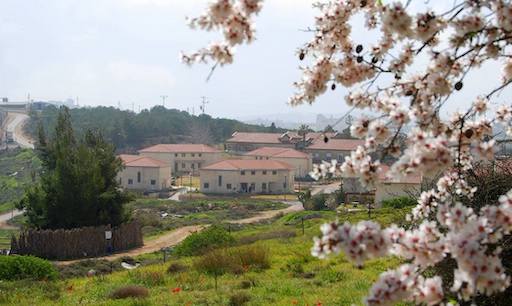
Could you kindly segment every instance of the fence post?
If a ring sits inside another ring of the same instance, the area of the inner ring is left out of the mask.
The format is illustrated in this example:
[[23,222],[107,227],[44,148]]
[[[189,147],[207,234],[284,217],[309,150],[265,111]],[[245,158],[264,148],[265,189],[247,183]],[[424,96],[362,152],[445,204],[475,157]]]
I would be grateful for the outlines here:
[[304,222],[304,217],[301,217],[302,229],[302,235],[306,234],[305,233]]

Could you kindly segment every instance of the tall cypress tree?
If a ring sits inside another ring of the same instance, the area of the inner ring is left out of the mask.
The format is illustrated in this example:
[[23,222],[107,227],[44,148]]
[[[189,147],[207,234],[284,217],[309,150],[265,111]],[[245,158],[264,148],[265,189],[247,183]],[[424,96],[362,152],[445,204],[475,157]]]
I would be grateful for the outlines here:
[[18,207],[25,208],[30,226],[38,228],[72,228],[86,226],[93,226],[105,224],[118,225],[126,219],[122,205],[129,201],[130,197],[121,191],[116,180],[116,175],[122,168],[121,161],[116,157],[114,146],[106,142],[100,132],[87,131],[82,139],[77,140],[74,134],[68,109],[64,107],[60,110],[54,133],[51,137],[47,137],[44,130],[40,129],[37,151],[43,162],[43,169],[41,175],[41,182],[27,191]]

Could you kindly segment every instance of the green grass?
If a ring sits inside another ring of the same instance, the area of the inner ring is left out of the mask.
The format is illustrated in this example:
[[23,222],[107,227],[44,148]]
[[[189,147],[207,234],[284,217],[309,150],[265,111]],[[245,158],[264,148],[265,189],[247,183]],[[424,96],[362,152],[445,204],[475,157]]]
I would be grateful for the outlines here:
[[[173,229],[187,225],[206,224],[212,224],[221,222],[227,220],[234,220],[252,217],[261,211],[281,209],[287,207],[287,205],[279,202],[246,198],[234,199],[217,199],[205,199],[177,202],[169,200],[147,199],[140,199],[128,204],[128,208],[134,210],[134,216],[141,223],[145,237],[151,238]],[[162,217],[162,213],[167,213],[168,217]]]
[[[257,241],[253,245],[268,248],[271,254],[271,268],[259,271],[249,271],[241,275],[225,274],[219,278],[219,291],[214,290],[214,278],[195,271],[192,266],[195,257],[173,258],[168,262],[144,266],[135,271],[116,272],[109,275],[90,278],[77,278],[52,282],[5,282],[0,284],[0,303],[8,305],[192,305],[228,305],[231,295],[243,293],[249,296],[251,300],[245,305],[315,305],[320,302],[324,305],[362,305],[362,299],[380,273],[399,264],[399,260],[393,257],[369,261],[363,269],[357,269],[341,255],[332,257],[326,260],[320,260],[309,255],[313,237],[320,234],[319,225],[336,217],[336,213],[326,212],[302,212],[282,217],[271,224],[249,225],[231,234],[236,238],[267,233],[280,230],[296,231],[297,237]],[[112,300],[108,297],[113,290],[126,285],[143,285],[149,289],[149,298],[142,300]],[[375,220],[385,224],[400,222],[405,210],[382,209],[374,212]],[[341,221],[348,220],[355,222],[367,218],[366,212],[357,212],[338,216]],[[166,270],[169,265],[177,262],[188,267],[186,272],[167,274]],[[156,261],[161,258],[161,254],[149,254],[137,258],[142,261]],[[302,222],[292,222],[303,218],[308,218],[304,221],[305,235],[302,235]],[[296,273],[297,267],[301,268],[304,273]],[[180,288],[180,292],[172,292],[176,288]]]

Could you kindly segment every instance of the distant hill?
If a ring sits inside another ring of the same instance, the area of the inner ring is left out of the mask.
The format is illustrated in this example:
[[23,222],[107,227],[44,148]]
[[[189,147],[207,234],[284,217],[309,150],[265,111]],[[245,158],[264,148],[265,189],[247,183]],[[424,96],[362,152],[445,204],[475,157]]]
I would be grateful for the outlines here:
[[[261,125],[247,124],[236,120],[219,118],[213,118],[208,115],[193,116],[187,112],[174,109],[167,109],[161,106],[156,106],[149,110],[145,110],[137,114],[133,112],[122,110],[112,107],[100,107],[77,108],[70,110],[73,126],[78,136],[88,129],[96,129],[101,131],[105,137],[114,143],[119,151],[126,152],[134,151],[148,145],[159,143],[200,143],[211,144],[222,143],[236,131],[251,132],[285,132],[285,129],[266,127]],[[38,122],[42,122],[46,132],[52,132],[55,125],[59,109],[54,106],[45,108],[42,112],[31,112],[31,119],[26,129],[35,137],[37,133]]]

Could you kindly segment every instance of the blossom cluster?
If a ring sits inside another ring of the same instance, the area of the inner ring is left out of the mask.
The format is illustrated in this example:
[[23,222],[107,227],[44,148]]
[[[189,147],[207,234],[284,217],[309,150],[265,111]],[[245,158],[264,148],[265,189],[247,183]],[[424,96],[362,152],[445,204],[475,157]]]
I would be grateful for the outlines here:
[[[341,162],[324,162],[314,167],[311,177],[318,179],[325,176],[359,177],[364,186],[377,184],[386,156],[394,158],[386,175],[395,178],[416,175],[436,179],[433,189],[422,191],[415,206],[408,217],[411,227],[406,229],[393,226],[382,228],[376,223],[367,220],[356,224],[332,222],[321,227],[322,235],[316,239],[311,253],[321,258],[342,252],[359,267],[370,258],[394,255],[406,259],[409,263],[382,274],[365,299],[366,305],[391,305],[402,300],[425,305],[446,304],[448,295],[456,295],[461,300],[468,300],[477,295],[493,295],[510,287],[510,276],[506,274],[501,259],[501,249],[496,247],[512,230],[512,191],[501,197],[498,203],[490,203],[476,211],[468,206],[478,190],[467,182],[465,175],[472,170],[475,161],[495,159],[496,140],[494,125],[501,124],[507,136],[512,137],[512,107],[495,100],[497,94],[512,82],[512,3],[504,0],[457,0],[446,10],[428,8],[421,12],[412,8],[414,1],[385,1],[341,0],[315,4],[318,13],[312,29],[313,37],[298,49],[299,60],[304,62],[302,78],[295,83],[296,93],[288,100],[291,105],[313,103],[329,89],[347,88],[349,92],[344,99],[349,107],[365,114],[350,124],[351,136],[366,140]],[[192,25],[205,30],[218,29],[223,32],[224,41],[182,57],[186,63],[211,60],[222,65],[233,62],[233,46],[250,42],[255,38],[251,18],[261,10],[262,1],[215,0],[205,14],[191,21]],[[502,66],[502,75],[495,78],[496,88],[471,98],[465,111],[446,112],[446,105],[454,105],[459,109],[465,104],[454,93],[464,90],[466,78],[472,71],[488,62]],[[425,278],[424,271],[448,258],[455,260],[454,283],[449,292],[444,292],[440,276]],[[381,35],[374,43],[360,44],[352,34],[355,17],[363,15],[367,31],[377,31]]]

